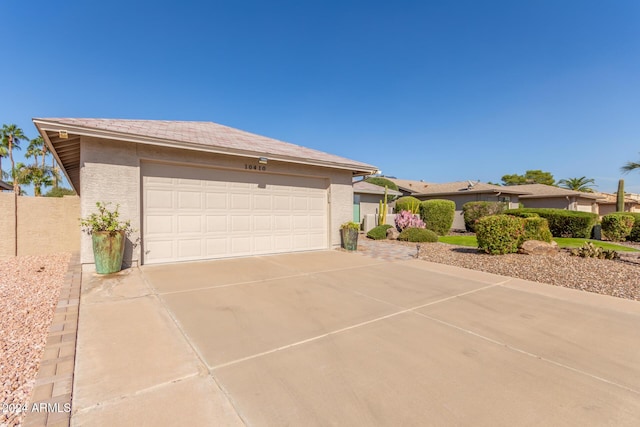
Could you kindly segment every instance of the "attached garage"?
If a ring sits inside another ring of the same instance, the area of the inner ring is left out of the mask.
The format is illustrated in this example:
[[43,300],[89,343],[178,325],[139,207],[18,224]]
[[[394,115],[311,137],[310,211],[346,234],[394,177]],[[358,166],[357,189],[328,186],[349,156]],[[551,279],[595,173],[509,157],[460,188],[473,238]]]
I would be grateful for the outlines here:
[[[375,173],[373,166],[316,150],[280,141],[209,122],[185,122],[96,119],[34,119],[34,123],[80,198],[82,217],[94,212],[96,202],[119,204],[121,218],[130,220],[137,233],[131,236],[125,252],[125,265],[152,264],[328,249],[340,245],[339,226],[353,217],[353,177]],[[94,267],[90,236],[82,236],[80,260],[88,271]]]
[[146,264],[279,253],[297,251],[327,249],[328,245],[327,179],[306,177],[247,172],[210,168],[143,162],[142,167],[143,211],[143,262]]

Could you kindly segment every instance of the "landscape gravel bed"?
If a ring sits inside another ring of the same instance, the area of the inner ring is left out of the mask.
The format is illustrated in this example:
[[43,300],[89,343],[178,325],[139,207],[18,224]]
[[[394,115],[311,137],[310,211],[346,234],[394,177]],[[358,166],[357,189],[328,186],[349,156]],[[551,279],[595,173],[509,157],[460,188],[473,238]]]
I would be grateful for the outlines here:
[[[637,253],[622,253],[622,260],[604,260],[571,256],[568,250],[561,250],[554,256],[513,254],[503,255],[490,255],[478,252],[476,248],[465,247],[441,243],[420,243],[418,258],[428,261],[445,264],[543,283],[635,300],[640,300],[640,260]],[[371,241],[366,243],[386,245],[402,245],[416,247],[416,243],[382,240],[384,241]]]
[[[48,335],[48,331],[55,311],[70,259],[70,253],[44,256],[23,256],[0,259],[0,402],[4,408],[14,408],[28,404]],[[0,410],[0,426],[14,426],[20,425],[22,414]]]

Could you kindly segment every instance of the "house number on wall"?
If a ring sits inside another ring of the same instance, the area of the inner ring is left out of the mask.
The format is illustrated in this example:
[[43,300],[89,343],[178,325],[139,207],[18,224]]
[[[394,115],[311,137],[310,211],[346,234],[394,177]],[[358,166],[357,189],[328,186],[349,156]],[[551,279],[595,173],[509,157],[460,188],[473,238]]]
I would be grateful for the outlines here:
[[245,164],[245,169],[248,170],[262,171],[266,171],[266,166],[262,165],[255,165]]

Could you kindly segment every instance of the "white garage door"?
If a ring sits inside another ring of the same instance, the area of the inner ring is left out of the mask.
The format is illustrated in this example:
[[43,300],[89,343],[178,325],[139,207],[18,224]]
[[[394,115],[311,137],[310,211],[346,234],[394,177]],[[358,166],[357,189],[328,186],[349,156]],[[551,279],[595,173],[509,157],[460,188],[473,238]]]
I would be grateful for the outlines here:
[[142,167],[143,181],[143,262],[147,264],[323,249],[328,248],[327,219],[327,189],[328,183],[325,179],[271,174],[261,171],[248,172],[150,163],[144,163]]

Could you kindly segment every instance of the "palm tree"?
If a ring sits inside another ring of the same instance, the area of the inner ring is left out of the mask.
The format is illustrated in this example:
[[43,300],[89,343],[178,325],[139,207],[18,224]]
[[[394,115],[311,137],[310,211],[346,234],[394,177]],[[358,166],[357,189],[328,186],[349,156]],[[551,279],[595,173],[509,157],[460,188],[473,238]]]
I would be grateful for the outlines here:
[[585,192],[593,192],[593,189],[590,187],[597,187],[594,179],[589,179],[584,176],[579,178],[574,178],[562,179],[558,181],[559,186],[565,188],[576,191]]
[[27,166],[23,164],[19,163],[15,173],[16,181],[20,184],[33,184],[34,188],[34,195],[39,198],[42,194],[42,186],[49,187],[53,185],[55,179],[59,179],[58,173],[52,168],[48,166],[41,167],[37,165],[33,165]]
[[640,163],[632,162],[627,162],[622,168],[621,166],[621,170],[623,173],[627,173],[637,169],[640,169]]
[[[14,175],[16,170],[13,155],[13,149],[20,149],[19,144],[21,140],[27,140],[27,138],[24,134],[23,130],[14,124],[7,125],[5,123],[0,131],[0,137],[3,146],[6,146],[11,163],[11,167],[12,175]],[[19,193],[19,184],[16,179],[13,179],[14,190],[15,194]]]
[[42,137],[38,136],[37,138],[31,139],[27,148],[25,155],[26,158],[34,157],[34,161],[36,166],[38,165],[38,156],[42,156],[42,167],[44,168],[45,164],[46,150],[46,146]]

